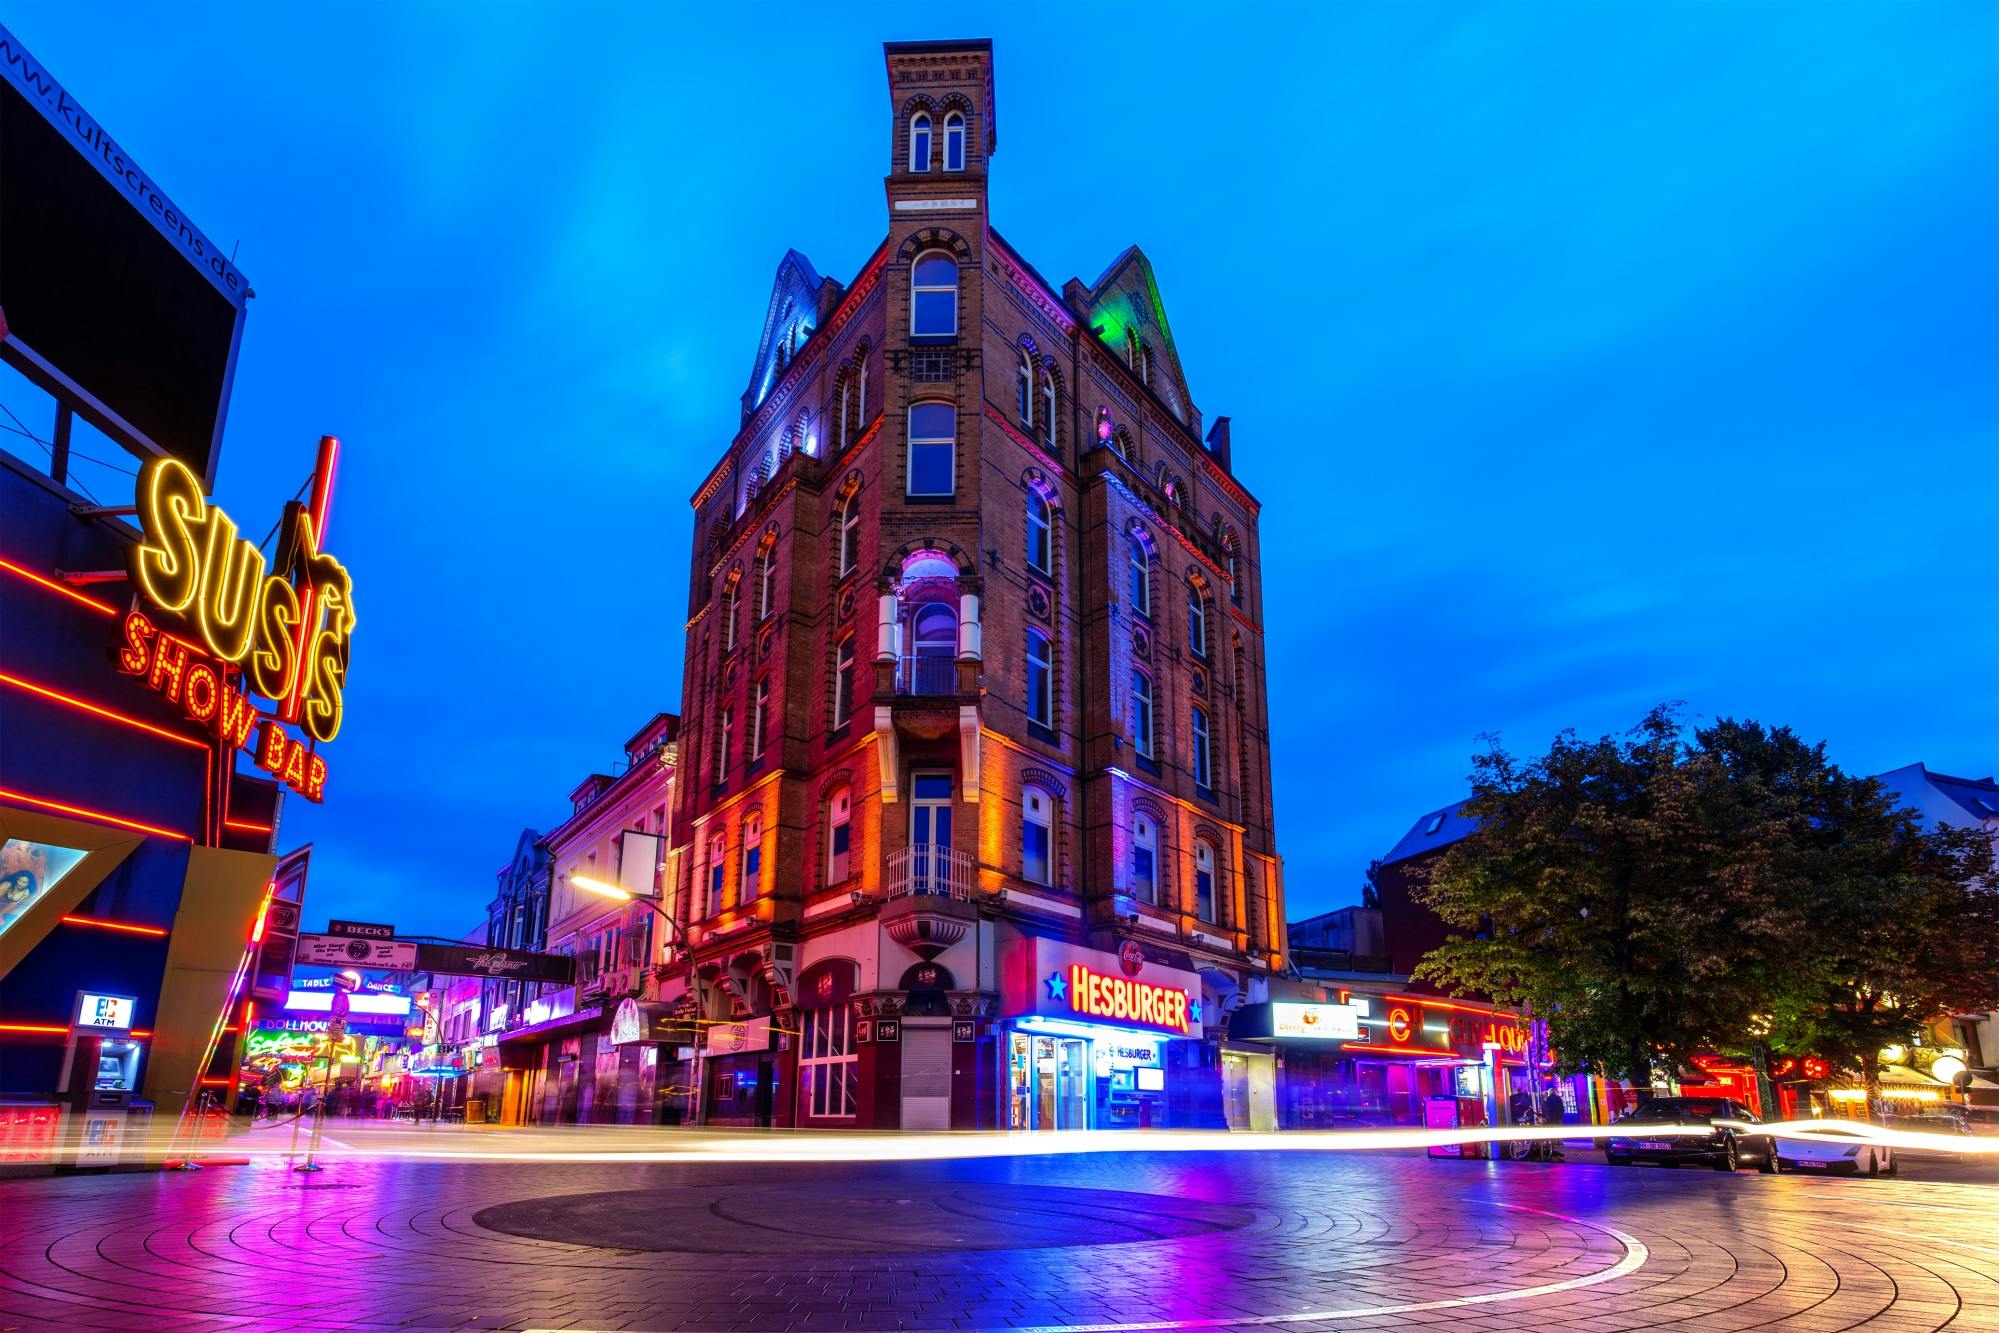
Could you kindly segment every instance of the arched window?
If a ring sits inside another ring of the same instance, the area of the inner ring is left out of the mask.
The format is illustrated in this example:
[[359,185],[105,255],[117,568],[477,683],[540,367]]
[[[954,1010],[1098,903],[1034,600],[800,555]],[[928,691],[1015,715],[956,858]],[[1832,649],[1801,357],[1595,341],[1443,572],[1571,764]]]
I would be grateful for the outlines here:
[[726,843],[724,835],[718,831],[709,841],[709,877],[707,902],[705,915],[711,918],[720,914],[723,909],[725,891]]
[[868,346],[864,343],[858,349],[855,356],[856,378],[856,411],[854,428],[856,436],[865,429],[868,419],[867,409],[868,393]]
[[844,369],[838,377],[836,394],[837,398],[837,429],[836,442],[838,450],[844,450],[853,440],[853,428],[851,411],[853,391],[852,377]]
[[932,120],[927,112],[919,112],[911,118],[910,127],[908,169],[912,172],[926,172],[930,170],[932,151],[931,145],[932,133]]
[[932,250],[919,255],[912,264],[911,334],[915,336],[950,337],[957,334],[958,269],[955,259],[946,251]]
[[757,608],[757,619],[759,623],[773,612],[775,604],[774,596],[775,592],[776,570],[774,555],[774,544],[764,546],[759,556]]
[[732,736],[733,717],[732,710],[725,707],[718,714],[715,755],[716,767],[714,780],[717,785],[725,783],[728,775],[729,755]]
[[1131,725],[1133,745],[1139,755],[1148,760],[1155,758],[1154,702],[1150,677],[1141,671],[1133,670],[1131,685]]
[[751,724],[749,756],[753,760],[760,757],[763,753],[767,739],[770,687],[770,679],[766,676],[758,680],[755,687]]
[[1239,573],[1240,561],[1239,542],[1233,530],[1224,533],[1223,542],[1226,559],[1227,575],[1231,601],[1237,605],[1241,605],[1241,587]]
[[1027,679],[1028,713],[1031,721],[1045,727],[1053,728],[1053,686],[1051,641],[1047,635],[1038,630],[1028,629],[1027,634]]
[[949,403],[925,402],[910,405],[908,419],[908,455],[906,490],[909,495],[951,495],[954,491],[955,431],[955,407]]
[[1135,330],[1127,329],[1125,352],[1125,357],[1128,366],[1135,372],[1139,369],[1139,341]]
[[1134,813],[1132,823],[1131,882],[1133,896],[1139,901],[1150,904],[1157,903],[1157,827],[1145,814]]
[[946,171],[962,171],[965,167],[966,125],[964,116],[955,110],[947,114],[944,124],[945,166]]
[[1205,840],[1197,840],[1195,849],[1196,913],[1201,921],[1216,922],[1217,887],[1216,872],[1216,855],[1213,846]]
[[1022,877],[1033,884],[1053,885],[1053,808],[1050,796],[1038,787],[1028,786],[1022,790]]
[[1041,429],[1044,443],[1052,452],[1057,446],[1057,389],[1052,373],[1044,371],[1041,384],[1042,398],[1042,414]]
[[1129,585],[1129,598],[1134,612],[1139,615],[1149,617],[1151,612],[1149,553],[1144,542],[1135,534],[1127,537],[1127,550]]
[[738,903],[752,902],[760,896],[761,884],[762,832],[760,815],[753,813],[745,818],[742,834],[741,890]]
[[955,660],[957,653],[957,627],[955,611],[948,603],[930,602],[919,606],[912,617],[912,641],[915,655],[920,658]]
[[1140,351],[1140,364],[1141,378],[1147,387],[1153,387],[1155,378],[1155,356],[1152,348],[1147,344],[1141,344]]
[[860,516],[860,504],[857,490],[848,496],[841,506],[840,513],[838,570],[841,578],[852,572],[858,560],[858,551]]
[[830,887],[849,878],[851,872],[850,857],[851,835],[851,790],[843,786],[833,793],[828,802],[828,850],[827,883]]
[[1026,508],[1026,554],[1030,567],[1044,574],[1052,574],[1052,507],[1038,489],[1031,485],[1027,489]]
[[833,724],[836,729],[845,725],[852,714],[854,702],[855,636],[850,633],[839,640],[835,650],[834,683],[834,713]]
[[1190,584],[1188,588],[1188,619],[1190,648],[1195,655],[1205,659],[1209,655],[1207,615],[1204,596],[1199,585]]
[[739,579],[733,574],[726,582],[722,606],[721,646],[724,654],[731,652],[736,645],[737,615],[739,608]]
[[1203,708],[1194,707],[1191,714],[1192,758],[1194,776],[1197,787],[1205,790],[1212,787],[1210,732],[1208,715]]
[[1033,370],[1029,355],[1024,349],[1019,352],[1017,367],[1017,414],[1022,424],[1031,430],[1033,419]]

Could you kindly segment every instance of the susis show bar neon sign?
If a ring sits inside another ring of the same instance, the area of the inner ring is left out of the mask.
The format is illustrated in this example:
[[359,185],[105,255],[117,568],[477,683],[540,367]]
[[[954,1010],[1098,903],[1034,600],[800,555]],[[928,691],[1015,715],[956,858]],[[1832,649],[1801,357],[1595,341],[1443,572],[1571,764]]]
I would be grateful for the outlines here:
[[1066,996],[1073,1012],[1093,1019],[1127,1023],[1183,1034],[1190,1033],[1189,997],[1185,991],[1128,978],[1099,973],[1081,963],[1070,964]]

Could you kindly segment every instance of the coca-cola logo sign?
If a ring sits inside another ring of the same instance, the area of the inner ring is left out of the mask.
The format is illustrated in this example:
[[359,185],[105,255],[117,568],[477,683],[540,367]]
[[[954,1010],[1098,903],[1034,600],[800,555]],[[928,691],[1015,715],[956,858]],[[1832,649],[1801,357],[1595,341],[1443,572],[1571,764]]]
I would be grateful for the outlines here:
[[1142,948],[1134,941],[1125,941],[1120,948],[1118,955],[1121,971],[1128,976],[1135,976],[1142,970],[1145,960]]

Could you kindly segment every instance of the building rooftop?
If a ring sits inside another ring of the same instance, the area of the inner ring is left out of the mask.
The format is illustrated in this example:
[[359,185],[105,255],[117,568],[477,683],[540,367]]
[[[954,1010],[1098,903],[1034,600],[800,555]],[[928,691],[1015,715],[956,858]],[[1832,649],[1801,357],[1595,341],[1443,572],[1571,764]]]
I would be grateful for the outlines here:
[[1460,801],[1423,815],[1382,859],[1382,864],[1387,865],[1411,859],[1441,849],[1461,840],[1475,830],[1476,822],[1459,813],[1466,802]]

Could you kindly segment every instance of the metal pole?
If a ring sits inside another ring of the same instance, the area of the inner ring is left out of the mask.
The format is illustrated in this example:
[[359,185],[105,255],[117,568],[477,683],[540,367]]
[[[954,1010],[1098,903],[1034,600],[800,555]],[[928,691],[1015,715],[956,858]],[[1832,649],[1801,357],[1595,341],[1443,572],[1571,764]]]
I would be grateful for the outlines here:
[[323,1165],[316,1162],[315,1157],[322,1138],[324,1121],[327,1113],[334,1063],[334,1052],[330,1040],[327,1056],[327,1070],[322,1094],[309,1145],[307,1161],[293,1169],[304,1172],[316,1172],[324,1169]]

